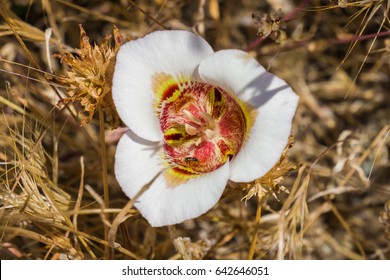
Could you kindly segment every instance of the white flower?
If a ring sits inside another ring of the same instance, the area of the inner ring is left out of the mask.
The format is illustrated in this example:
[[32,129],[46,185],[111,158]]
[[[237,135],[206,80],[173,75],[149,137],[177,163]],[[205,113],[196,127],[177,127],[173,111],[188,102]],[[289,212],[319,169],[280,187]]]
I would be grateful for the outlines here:
[[147,191],[140,196],[135,205],[152,226],[161,226],[179,223],[185,220],[200,216],[217,203],[229,179],[236,182],[249,182],[262,176],[274,166],[286,145],[291,131],[291,124],[298,102],[298,98],[289,86],[282,80],[265,70],[258,62],[243,51],[235,50],[225,50],[214,52],[208,43],[200,37],[192,33],[184,31],[156,31],[140,39],[129,42],[122,46],[118,52],[113,81],[113,99],[120,117],[130,129],[121,139],[117,147],[115,162],[115,172],[117,180],[128,197],[133,198],[141,188],[159,174]]

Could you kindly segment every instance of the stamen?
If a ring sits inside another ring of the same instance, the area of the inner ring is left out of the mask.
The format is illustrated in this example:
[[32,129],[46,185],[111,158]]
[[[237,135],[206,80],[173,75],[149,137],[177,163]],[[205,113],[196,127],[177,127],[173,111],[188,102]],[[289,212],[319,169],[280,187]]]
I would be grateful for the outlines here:
[[200,116],[205,120],[208,122],[209,122],[213,121],[212,117],[206,112],[202,111],[198,113],[200,114]]
[[202,125],[202,122],[197,118],[189,111],[185,109],[184,108],[183,112],[186,117],[193,122],[199,125]]
[[215,134],[215,131],[214,131],[210,129],[206,129],[205,133],[207,141],[208,140],[214,139],[213,138]]
[[195,143],[195,147],[196,145],[197,147],[201,144],[203,139],[202,138],[198,138]]
[[185,128],[186,132],[190,135],[193,136],[197,134],[198,134],[198,129],[193,126],[189,125],[190,124],[185,124]]

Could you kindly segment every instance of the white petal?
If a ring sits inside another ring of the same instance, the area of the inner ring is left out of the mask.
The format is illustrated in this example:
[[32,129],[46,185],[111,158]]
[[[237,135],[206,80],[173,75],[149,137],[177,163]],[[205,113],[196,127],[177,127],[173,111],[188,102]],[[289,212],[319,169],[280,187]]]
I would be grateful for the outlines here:
[[163,169],[160,158],[161,154],[159,151],[159,143],[145,140],[139,137],[133,131],[129,131],[122,136],[117,146],[115,158],[115,175],[119,184],[127,196],[130,198],[134,197],[143,186],[148,183]]
[[252,57],[244,51],[236,50],[221,50],[211,55],[202,61],[198,69],[198,74],[202,80],[216,86],[220,86],[226,90],[230,91],[237,95],[240,99],[256,107],[260,106],[267,101],[267,97],[269,97],[276,92],[289,87],[285,82],[274,75],[268,72]]
[[292,120],[298,103],[298,98],[294,93],[290,87],[273,94],[258,110],[258,114],[244,145],[231,163],[231,175],[230,180],[238,182],[248,182],[258,178],[264,175],[276,164],[288,142],[291,131]]
[[255,59],[250,57],[247,53],[237,50],[227,50],[217,52],[205,59],[199,66],[199,73],[200,78],[209,83],[220,86],[234,93],[241,99],[252,105],[258,111],[256,119],[246,140],[240,151],[231,163],[231,180],[239,182],[248,182],[260,177],[270,170],[279,159],[283,150],[288,142],[288,138],[290,134],[292,121],[298,102],[298,98],[293,91],[285,82],[274,75],[266,71]]
[[152,78],[154,74],[159,73],[171,74],[175,77],[182,75],[191,76],[201,60],[214,52],[209,44],[202,38],[190,32],[184,31],[155,31],[138,40],[131,41],[123,45],[118,52],[117,56],[113,81],[113,98],[120,117],[136,134],[146,139],[153,141],[157,141],[162,139],[162,133],[156,115],[154,108],[154,96],[152,90]]
[[189,219],[195,218],[206,212],[215,205],[221,196],[228,180],[229,174],[229,163],[227,163],[214,171],[196,178],[191,179],[181,185],[173,187],[168,185],[163,174],[159,176],[146,192],[137,201],[136,206],[151,225],[156,227],[179,223]]

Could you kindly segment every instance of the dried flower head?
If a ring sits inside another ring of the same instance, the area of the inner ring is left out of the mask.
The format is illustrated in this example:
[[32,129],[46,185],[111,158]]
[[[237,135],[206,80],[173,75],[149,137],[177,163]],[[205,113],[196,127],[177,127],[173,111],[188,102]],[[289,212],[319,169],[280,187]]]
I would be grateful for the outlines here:
[[192,242],[190,238],[186,237],[185,238],[179,237],[175,239],[174,238],[174,243],[175,247],[180,254],[184,260],[199,260],[203,258],[206,253],[207,253],[211,246],[212,245],[208,242],[201,240],[200,240],[196,242]]
[[59,81],[69,87],[68,93],[69,97],[62,99],[59,104],[65,104],[69,102],[79,102],[84,111],[83,114],[82,125],[89,123],[98,107],[101,106],[105,111],[113,128],[118,126],[119,119],[114,105],[112,99],[111,89],[113,72],[115,63],[116,54],[123,40],[119,30],[114,26],[113,32],[115,45],[111,47],[111,35],[107,35],[101,42],[100,45],[91,45],[88,36],[80,24],[80,48],[76,54],[66,51],[56,55],[58,57],[69,66],[66,76],[60,76]]
[[252,18],[255,23],[259,26],[258,31],[258,35],[263,38],[269,37],[275,41],[278,42],[282,41],[286,36],[285,30],[287,29],[286,24],[283,19],[283,13],[281,9],[276,10],[278,11],[273,10],[269,13],[265,14],[265,13],[256,12],[252,14]]
[[130,198],[134,197],[142,187],[152,181],[148,190],[141,194],[135,205],[152,226],[161,226],[178,223],[199,216],[214,206],[222,194],[229,179],[236,182],[250,182],[266,174],[278,161],[288,141],[291,129],[291,124],[298,102],[298,98],[290,87],[282,80],[267,71],[253,58],[243,51],[235,50],[225,50],[214,52],[209,44],[202,38],[192,33],[184,31],[156,31],[142,38],[123,45],[118,52],[113,81],[113,98],[121,119],[130,129],[120,140],[117,147],[115,163],[116,178],[124,191]]
[[294,139],[293,136],[290,136],[288,144],[282,154],[279,160],[265,175],[246,185],[243,189],[248,193],[242,199],[246,201],[250,199],[255,196],[260,201],[262,201],[269,197],[269,195],[273,195],[277,200],[277,194],[284,192],[289,192],[282,183],[284,180],[284,176],[298,167],[288,161],[288,152],[292,147],[294,143]]
[[385,235],[386,239],[390,241],[390,199],[385,205],[384,210],[381,214],[380,219],[385,228]]

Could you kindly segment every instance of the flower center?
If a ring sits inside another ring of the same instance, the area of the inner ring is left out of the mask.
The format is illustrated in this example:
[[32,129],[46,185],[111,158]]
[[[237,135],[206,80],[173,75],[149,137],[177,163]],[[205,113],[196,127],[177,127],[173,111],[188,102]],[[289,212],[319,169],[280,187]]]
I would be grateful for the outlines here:
[[200,82],[187,82],[186,84],[168,83],[160,94],[160,99],[157,105],[160,124],[164,137],[163,145],[165,158],[174,173],[182,177],[197,175],[213,171],[223,165],[227,160],[231,160],[239,151],[243,143],[247,129],[247,119],[243,109],[236,99],[223,89]]

